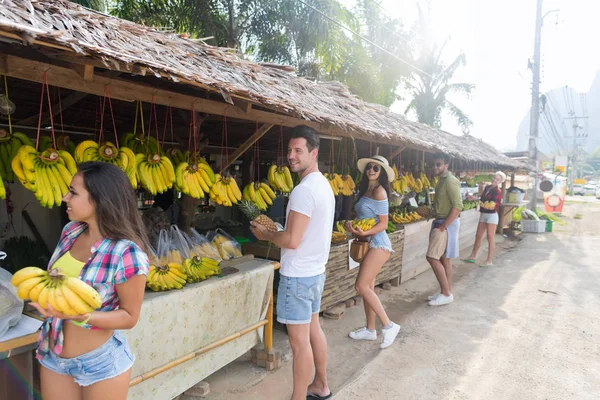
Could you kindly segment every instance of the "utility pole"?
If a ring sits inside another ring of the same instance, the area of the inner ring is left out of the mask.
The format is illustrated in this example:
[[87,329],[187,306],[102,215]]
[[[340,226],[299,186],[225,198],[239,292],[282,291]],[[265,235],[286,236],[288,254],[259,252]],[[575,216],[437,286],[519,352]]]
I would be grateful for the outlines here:
[[534,168],[534,180],[533,193],[530,200],[529,208],[535,212],[537,205],[537,188],[539,183],[538,174],[538,162],[537,145],[539,126],[540,109],[539,111],[540,83],[541,45],[541,34],[543,19],[542,14],[543,0],[537,0],[535,37],[534,50],[534,58],[532,68],[533,77],[532,86],[532,100],[530,122],[529,156]]

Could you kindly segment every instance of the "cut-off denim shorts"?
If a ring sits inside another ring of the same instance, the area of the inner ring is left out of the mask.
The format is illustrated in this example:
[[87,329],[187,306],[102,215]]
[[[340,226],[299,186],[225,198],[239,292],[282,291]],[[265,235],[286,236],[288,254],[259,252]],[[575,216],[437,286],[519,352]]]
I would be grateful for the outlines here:
[[109,340],[99,347],[89,352],[73,358],[61,358],[51,350],[40,362],[42,366],[56,373],[64,375],[72,376],[77,384],[81,386],[88,386],[98,382],[118,376],[127,371],[134,365],[134,357],[127,343],[125,336],[119,331],[115,331],[113,335]]
[[310,277],[289,277],[282,275],[280,277],[277,302],[277,321],[283,324],[309,324],[313,314],[318,314],[320,310],[321,297],[324,288],[325,278],[325,273]]

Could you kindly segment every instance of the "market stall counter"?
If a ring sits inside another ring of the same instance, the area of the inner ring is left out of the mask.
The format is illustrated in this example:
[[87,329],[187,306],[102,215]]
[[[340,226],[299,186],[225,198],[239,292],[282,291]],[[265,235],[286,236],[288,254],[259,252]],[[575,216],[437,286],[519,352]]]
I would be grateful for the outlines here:
[[[332,244],[326,268],[326,280],[323,292],[321,306],[321,310],[324,311],[357,295],[354,285],[358,274],[359,268],[350,269],[349,264],[349,246],[348,241],[340,244]],[[404,247],[404,227],[400,226],[397,231],[388,234],[393,248],[395,252],[383,266],[377,277],[376,284],[379,284],[390,281],[399,283],[402,266],[402,262]],[[254,254],[261,257],[267,257],[273,260],[279,260],[280,256],[280,249],[273,245],[266,242],[258,241],[260,242],[247,243],[242,246],[244,254]]]
[[182,393],[205,378],[246,353],[262,340],[262,326],[269,324],[265,330],[266,342],[271,342],[270,331],[273,322],[268,316],[272,311],[272,286],[274,271],[278,263],[262,259],[253,259],[224,270],[224,276],[189,285],[180,290],[145,294],[139,321],[135,328],[125,333],[136,359],[132,372],[128,399],[171,399]]
[[[430,266],[426,260],[426,255],[427,251],[432,220],[427,221],[423,220],[405,226],[404,250],[402,261],[401,281],[405,282],[430,269]],[[468,248],[473,245],[480,215],[479,211],[475,209],[471,209],[460,213],[461,222],[459,236],[459,248],[462,250]]]

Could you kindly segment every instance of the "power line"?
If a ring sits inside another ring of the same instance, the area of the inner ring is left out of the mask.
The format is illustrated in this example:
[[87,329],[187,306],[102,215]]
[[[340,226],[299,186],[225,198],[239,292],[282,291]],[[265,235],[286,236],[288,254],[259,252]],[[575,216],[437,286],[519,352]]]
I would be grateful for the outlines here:
[[405,64],[417,71],[431,78],[433,77],[426,72],[420,69],[409,62],[392,53],[370,40],[342,24],[336,20],[332,18],[320,10],[302,0],[297,0],[301,3],[315,11],[328,20],[332,22],[343,29],[355,35],[364,41],[379,49],[392,57]]

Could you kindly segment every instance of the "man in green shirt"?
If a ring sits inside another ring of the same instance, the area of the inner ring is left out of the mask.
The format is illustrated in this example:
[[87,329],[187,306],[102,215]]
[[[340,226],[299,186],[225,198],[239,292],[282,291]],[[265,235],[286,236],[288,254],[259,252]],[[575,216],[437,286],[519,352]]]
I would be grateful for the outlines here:
[[435,196],[434,207],[435,219],[432,226],[427,258],[440,285],[441,293],[429,297],[429,306],[439,306],[453,303],[452,286],[452,264],[451,259],[459,256],[459,236],[460,222],[459,215],[463,206],[459,180],[448,170],[449,158],[446,154],[437,154],[434,161],[434,173],[440,179],[435,189]]

